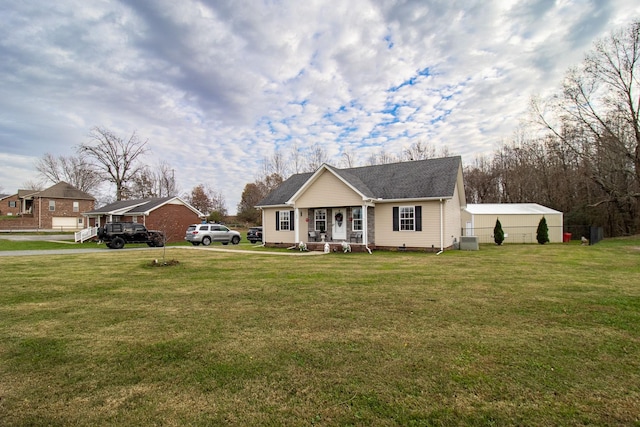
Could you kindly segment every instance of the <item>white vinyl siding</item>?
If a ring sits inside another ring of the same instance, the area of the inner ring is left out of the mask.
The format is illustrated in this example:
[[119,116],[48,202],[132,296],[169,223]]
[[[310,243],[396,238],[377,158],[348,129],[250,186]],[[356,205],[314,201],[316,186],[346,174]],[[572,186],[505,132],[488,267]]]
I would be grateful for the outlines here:
[[362,204],[362,197],[352,189],[330,172],[325,171],[295,202],[297,207],[301,208],[328,207],[358,206]]

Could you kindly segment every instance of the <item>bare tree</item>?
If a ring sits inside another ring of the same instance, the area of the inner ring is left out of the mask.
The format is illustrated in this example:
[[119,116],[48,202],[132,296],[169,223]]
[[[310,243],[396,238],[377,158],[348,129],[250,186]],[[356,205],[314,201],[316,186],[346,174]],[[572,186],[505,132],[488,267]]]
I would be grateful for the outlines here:
[[24,182],[23,181],[22,188],[30,190],[40,191],[44,190],[46,186],[46,182],[44,180],[40,179],[38,180],[28,180]]
[[631,233],[638,225],[637,214],[640,195],[640,99],[637,95],[640,91],[639,67],[640,57],[640,21],[636,21],[624,30],[616,32],[596,43],[594,48],[586,57],[581,66],[570,70],[565,78],[562,94],[554,98],[549,116],[542,102],[534,100],[533,109],[540,123],[576,155],[580,157],[586,174],[603,192],[604,197],[596,204],[611,204],[623,216],[623,233]]
[[410,161],[413,160],[422,160],[434,158],[436,157],[436,150],[434,146],[430,144],[419,141],[417,141],[404,150],[403,154],[403,158]]
[[318,169],[322,164],[327,163],[329,158],[325,148],[321,145],[319,143],[315,143],[311,148],[309,152],[307,165],[306,172],[312,172]]
[[155,178],[155,190],[159,197],[174,196],[179,193],[175,177],[175,169],[165,161],[161,161],[159,165],[154,170],[153,174]]
[[153,167],[145,167],[139,170],[137,174],[132,177],[125,191],[127,198],[139,198],[175,196],[178,192],[175,178],[174,169],[167,163],[163,161],[157,166]]
[[381,152],[371,154],[368,159],[368,165],[376,165],[394,163],[400,161],[398,157],[384,150],[380,151]]
[[352,168],[356,166],[356,159],[355,161],[356,156],[353,152],[345,150],[342,154],[342,161],[345,167],[348,168]]
[[303,170],[303,159],[302,152],[297,142],[294,142],[291,146],[291,152],[289,158],[289,162],[292,166],[292,173],[301,173]]
[[277,151],[269,158],[264,158],[264,176],[268,176],[275,173],[281,176],[288,176],[289,172],[289,168],[286,160],[284,156],[281,151]]
[[464,187],[468,203],[495,203],[499,201],[498,180],[498,175],[491,162],[486,156],[479,156],[474,159],[474,164],[465,166],[464,171]]
[[123,200],[126,195],[126,184],[145,167],[137,161],[146,151],[147,140],[141,140],[134,131],[127,140],[116,135],[110,130],[94,126],[90,133],[90,142],[79,146],[78,151],[94,161],[103,178],[116,185],[116,200]]
[[77,156],[55,156],[47,152],[42,158],[38,160],[35,166],[41,177],[55,184],[59,182],[64,181],[72,185],[79,190],[89,193],[93,192],[101,183],[102,179],[100,175],[86,157],[81,154]]

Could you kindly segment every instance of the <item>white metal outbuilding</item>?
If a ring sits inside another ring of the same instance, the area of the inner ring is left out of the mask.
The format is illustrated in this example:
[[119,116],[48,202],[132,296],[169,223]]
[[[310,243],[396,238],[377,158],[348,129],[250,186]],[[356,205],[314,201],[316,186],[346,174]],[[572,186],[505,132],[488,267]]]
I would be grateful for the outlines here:
[[563,213],[559,211],[534,203],[513,203],[509,204],[467,204],[462,213],[463,236],[477,236],[480,243],[493,243],[493,230],[498,218],[505,234],[505,243],[537,243],[536,236],[538,224],[543,216],[546,220],[549,231],[549,239],[551,243],[563,242]]

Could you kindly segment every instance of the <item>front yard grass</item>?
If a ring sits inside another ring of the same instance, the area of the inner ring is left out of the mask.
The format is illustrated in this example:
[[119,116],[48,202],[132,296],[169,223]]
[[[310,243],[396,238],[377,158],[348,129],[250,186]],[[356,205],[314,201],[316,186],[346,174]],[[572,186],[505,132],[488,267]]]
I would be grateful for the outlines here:
[[37,425],[65,426],[122,425],[382,425],[640,425],[640,238],[607,240],[591,247],[573,244],[484,246],[477,252],[448,251],[441,255],[418,253],[331,254],[311,257],[287,257],[171,249],[170,256],[181,263],[170,268],[150,268],[149,261],[160,256],[161,250],[0,258],[0,424],[10,426]]

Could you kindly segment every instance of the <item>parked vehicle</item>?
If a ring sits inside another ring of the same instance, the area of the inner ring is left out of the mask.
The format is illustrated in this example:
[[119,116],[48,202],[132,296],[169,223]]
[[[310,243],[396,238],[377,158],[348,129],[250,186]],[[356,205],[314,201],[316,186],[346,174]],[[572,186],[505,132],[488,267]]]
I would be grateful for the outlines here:
[[117,222],[113,223],[108,223],[98,229],[97,236],[100,240],[106,243],[107,247],[114,249],[120,249],[124,247],[125,243],[145,243],[151,247],[160,247],[164,246],[165,240],[164,232],[153,230],[147,230],[145,226],[141,224],[130,222]]
[[247,233],[247,240],[248,240],[253,244],[254,244],[259,241],[262,242],[262,227],[258,226],[256,227],[250,227]]
[[220,224],[193,224],[188,227],[186,231],[185,240],[191,243],[195,246],[202,244],[207,246],[214,242],[220,242],[224,245],[231,243],[235,245],[239,243],[241,239],[240,233],[234,230],[231,230],[225,226]]

